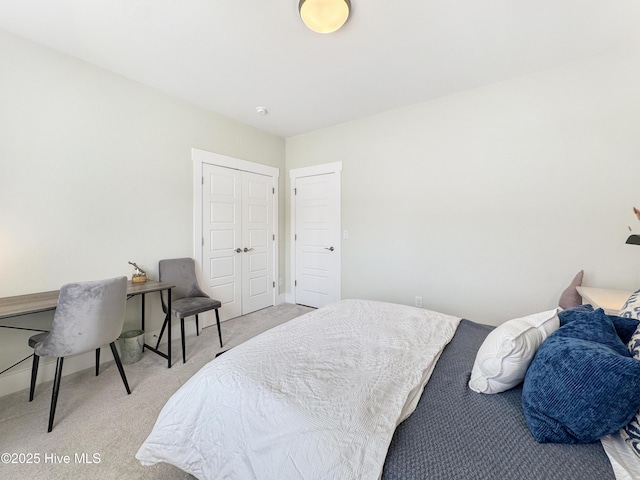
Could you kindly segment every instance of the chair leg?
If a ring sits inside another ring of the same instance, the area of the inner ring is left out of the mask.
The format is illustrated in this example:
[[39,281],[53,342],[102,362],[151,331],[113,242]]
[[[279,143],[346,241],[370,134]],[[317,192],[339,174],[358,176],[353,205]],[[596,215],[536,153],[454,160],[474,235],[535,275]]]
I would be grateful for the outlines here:
[[100,348],[98,348],[96,349],[95,358],[95,375],[98,376],[99,374],[100,356]]
[[60,385],[61,378],[62,374],[63,363],[64,357],[59,357],[57,361],[56,369],[53,388],[52,395],[48,428],[48,433],[52,431],[53,424],[56,408]]
[[182,345],[183,363],[186,363],[185,343],[185,334],[184,321],[184,317],[180,318],[181,326],[181,341]]
[[115,361],[127,392],[129,394],[131,393],[125,373],[117,350],[115,344],[115,342],[111,342],[110,345],[111,350]]
[[220,321],[218,309],[215,309],[215,311],[217,326],[219,337],[220,347],[224,346],[223,345],[221,331]]
[[29,398],[29,402],[33,400],[35,390],[37,373],[38,371],[39,360],[39,356],[34,353],[33,358],[31,378]]
[[199,336],[199,319],[197,313],[195,316],[196,332],[197,336]]

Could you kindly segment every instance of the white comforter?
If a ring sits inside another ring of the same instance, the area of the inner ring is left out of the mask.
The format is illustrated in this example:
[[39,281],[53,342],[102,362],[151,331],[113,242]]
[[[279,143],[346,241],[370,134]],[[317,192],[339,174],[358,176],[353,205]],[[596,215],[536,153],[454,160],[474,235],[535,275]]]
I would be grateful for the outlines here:
[[381,474],[389,444],[396,426],[413,411],[443,349],[453,336],[460,318],[413,307],[359,300],[345,300],[304,315],[266,332],[230,350],[204,367],[171,397],[161,412],[151,433],[135,455],[143,464],[170,463],[202,479],[272,479],[277,480],[310,479],[377,479]]

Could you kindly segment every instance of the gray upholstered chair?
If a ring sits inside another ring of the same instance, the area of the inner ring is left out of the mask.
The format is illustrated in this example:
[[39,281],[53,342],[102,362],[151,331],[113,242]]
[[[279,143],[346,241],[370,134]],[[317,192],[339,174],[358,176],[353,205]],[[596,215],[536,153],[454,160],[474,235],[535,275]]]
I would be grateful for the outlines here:
[[[221,302],[210,298],[207,294],[202,291],[198,284],[195,269],[195,261],[191,258],[179,258],[175,259],[164,259],[159,262],[159,281],[174,285],[171,294],[171,314],[180,320],[183,360],[186,364],[184,318],[195,315],[196,329],[196,334],[199,335],[199,328],[198,315],[206,311],[215,310],[220,346],[223,347],[219,315],[218,310],[221,306]],[[158,346],[167,325],[168,319],[166,319],[161,329],[157,344]],[[167,304],[163,293],[162,298],[163,311],[167,314]]]
[[127,278],[123,276],[105,280],[74,283],[63,285],[59,293],[58,303],[54,316],[51,331],[32,336],[29,340],[29,344],[34,350],[29,401],[33,400],[40,355],[57,357],[57,362],[49,417],[48,432],[52,430],[62,373],[63,361],[65,357],[96,350],[96,375],[98,375],[99,353],[101,346],[109,344],[126,390],[130,395],[130,389],[114,342],[121,333],[125,317],[127,282]]

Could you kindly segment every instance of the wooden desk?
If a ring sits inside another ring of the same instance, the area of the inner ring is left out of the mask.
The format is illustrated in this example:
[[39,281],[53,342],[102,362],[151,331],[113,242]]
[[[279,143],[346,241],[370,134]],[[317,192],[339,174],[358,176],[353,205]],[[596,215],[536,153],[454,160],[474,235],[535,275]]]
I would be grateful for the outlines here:
[[10,297],[0,298],[0,319],[10,318],[19,316],[32,314],[56,309],[57,305],[59,291],[51,291]]
[[[0,298],[0,320],[49,311],[55,310],[57,306],[59,291],[51,291],[10,297]],[[147,281],[143,283],[133,283],[129,281],[127,285],[127,299],[138,295],[142,295],[141,318],[142,331],[145,329],[145,295],[149,293],[167,291],[167,310],[166,319],[168,323],[168,348],[166,354],[157,350],[158,345],[154,348],[144,343],[144,347],[168,360],[168,367],[171,368],[171,290],[175,286],[170,284],[156,281]],[[21,325],[8,325],[0,324],[0,328],[9,328],[33,331],[41,331]]]
[[600,288],[577,286],[576,289],[583,299],[583,303],[590,304],[595,308],[601,308],[609,315],[617,315],[624,305],[633,291],[629,290],[606,289]]

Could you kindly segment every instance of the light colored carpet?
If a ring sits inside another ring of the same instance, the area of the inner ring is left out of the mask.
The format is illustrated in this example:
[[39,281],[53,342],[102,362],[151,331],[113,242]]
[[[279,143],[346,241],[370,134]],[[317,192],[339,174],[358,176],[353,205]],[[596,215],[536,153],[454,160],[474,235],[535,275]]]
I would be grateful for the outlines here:
[[[0,478],[23,479],[192,479],[193,477],[166,463],[144,468],[133,456],[150,432],[161,409],[171,395],[195,373],[219,353],[279,324],[308,312],[312,308],[295,305],[281,304],[221,323],[224,347],[220,349],[215,325],[204,329],[199,336],[187,336],[187,364],[182,363],[179,335],[172,343],[173,366],[169,370],[164,359],[151,352],[145,352],[141,361],[124,367],[132,393],[127,395],[114,362],[102,365],[99,377],[95,377],[93,368],[67,376],[62,379],[53,431],[46,433],[51,396],[52,381],[37,385],[34,401],[28,403],[28,390],[0,397]],[[7,453],[12,454],[17,463],[7,463]]]

